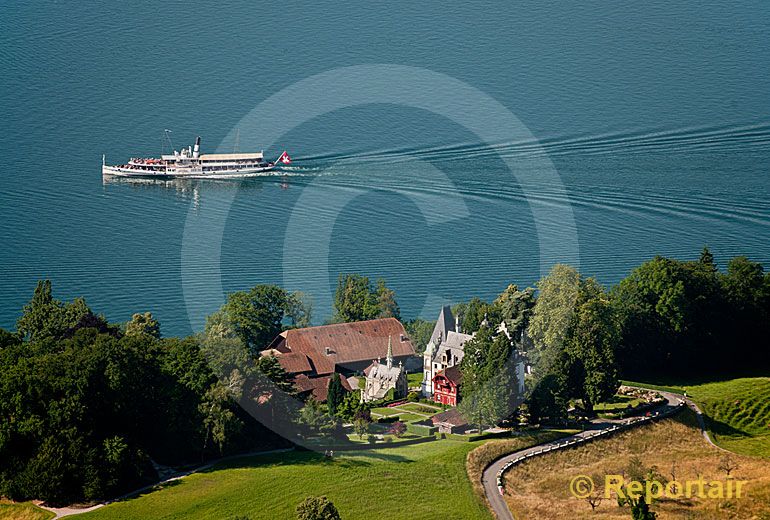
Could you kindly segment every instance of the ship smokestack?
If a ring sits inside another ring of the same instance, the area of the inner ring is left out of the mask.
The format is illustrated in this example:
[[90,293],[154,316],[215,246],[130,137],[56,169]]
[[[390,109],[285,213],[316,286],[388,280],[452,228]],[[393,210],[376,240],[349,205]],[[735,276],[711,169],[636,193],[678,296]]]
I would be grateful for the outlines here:
[[193,159],[197,159],[199,158],[200,146],[200,141],[201,139],[199,135],[196,139],[192,155]]

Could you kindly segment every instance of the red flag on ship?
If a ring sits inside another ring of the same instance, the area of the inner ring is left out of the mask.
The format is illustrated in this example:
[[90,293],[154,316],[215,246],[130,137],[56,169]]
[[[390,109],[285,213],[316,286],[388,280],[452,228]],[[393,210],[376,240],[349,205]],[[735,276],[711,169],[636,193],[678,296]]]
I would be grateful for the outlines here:
[[291,159],[285,150],[283,152],[277,161],[283,164],[291,164]]

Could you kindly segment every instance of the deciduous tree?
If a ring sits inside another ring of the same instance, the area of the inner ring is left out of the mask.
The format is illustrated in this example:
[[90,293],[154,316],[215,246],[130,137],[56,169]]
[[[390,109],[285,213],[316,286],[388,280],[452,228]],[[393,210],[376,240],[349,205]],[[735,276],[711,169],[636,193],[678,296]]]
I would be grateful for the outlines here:
[[324,496],[318,497],[308,497],[303,502],[298,505],[296,510],[297,516],[297,520],[341,520],[339,513],[333,503]]
[[132,319],[126,323],[125,330],[125,335],[138,335],[143,334],[156,339],[160,337],[160,325],[158,321],[154,319],[150,312],[146,312],[144,313],[136,313],[132,315]]

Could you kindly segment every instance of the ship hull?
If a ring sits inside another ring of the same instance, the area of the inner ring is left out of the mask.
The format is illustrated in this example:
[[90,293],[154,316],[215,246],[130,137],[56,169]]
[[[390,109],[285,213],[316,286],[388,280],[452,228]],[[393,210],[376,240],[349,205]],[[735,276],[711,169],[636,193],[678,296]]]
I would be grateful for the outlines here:
[[198,169],[190,169],[190,171],[155,171],[132,168],[125,168],[116,166],[102,165],[102,171],[103,176],[139,178],[172,179],[186,178],[191,179],[236,179],[260,176],[265,174],[275,169],[275,165],[271,164],[263,166],[243,168],[228,170],[209,171]]

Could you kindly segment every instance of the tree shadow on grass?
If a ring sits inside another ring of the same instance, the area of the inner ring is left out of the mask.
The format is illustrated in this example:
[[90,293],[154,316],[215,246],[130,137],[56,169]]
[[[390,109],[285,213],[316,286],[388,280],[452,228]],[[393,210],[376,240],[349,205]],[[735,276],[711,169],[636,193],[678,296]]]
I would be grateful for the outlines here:
[[327,465],[348,468],[369,466],[374,462],[366,459],[373,459],[390,462],[412,463],[413,459],[400,455],[373,450],[338,451],[333,457],[325,454],[306,450],[298,449],[294,451],[273,454],[249,456],[224,461],[211,467],[203,469],[198,473],[209,473],[229,469],[286,466],[300,466],[305,465],[322,466]]
[[715,419],[709,416],[704,414],[705,423],[707,427],[714,435],[736,440],[741,439],[748,439],[753,437],[752,435],[742,430],[736,428],[724,422]]
[[122,502],[132,500],[160,491],[174,487],[182,484],[183,480],[182,478],[175,478],[175,479],[162,482],[155,484],[149,486],[105,502],[105,504],[119,503]]

